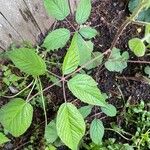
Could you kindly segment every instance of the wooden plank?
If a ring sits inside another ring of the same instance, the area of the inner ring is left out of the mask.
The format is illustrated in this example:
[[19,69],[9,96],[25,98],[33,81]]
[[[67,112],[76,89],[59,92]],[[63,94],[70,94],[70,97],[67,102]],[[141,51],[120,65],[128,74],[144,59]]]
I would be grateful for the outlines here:
[[29,40],[35,43],[37,38],[37,34],[39,31],[39,29],[35,25],[27,8],[25,5],[23,0],[10,0],[8,1],[4,0],[0,0],[0,13],[1,11],[4,17],[5,15],[5,17],[18,32],[19,30],[20,35],[22,36],[24,40]]
[[21,36],[17,33],[18,32],[14,30],[6,19],[0,14],[0,47],[1,51],[7,48],[8,46],[8,42],[10,46],[11,43],[15,43],[16,41],[16,43],[21,40]]
[[[33,42],[31,43],[35,44],[41,40],[41,35],[44,35],[50,28],[54,21],[55,20],[48,16],[43,5],[43,0],[0,0],[0,47],[1,51],[3,49],[9,48],[8,47],[12,42],[16,42],[18,41],[22,42],[23,40]],[[73,12],[75,9],[75,1],[79,1],[77,0],[70,0],[70,6]]]
[[24,1],[27,6],[29,10],[32,14],[33,17],[38,25],[38,26],[40,29],[43,35],[49,30],[54,21],[55,20],[51,18],[53,17],[48,16],[46,12],[44,7],[43,0],[42,1],[40,0],[24,0]]

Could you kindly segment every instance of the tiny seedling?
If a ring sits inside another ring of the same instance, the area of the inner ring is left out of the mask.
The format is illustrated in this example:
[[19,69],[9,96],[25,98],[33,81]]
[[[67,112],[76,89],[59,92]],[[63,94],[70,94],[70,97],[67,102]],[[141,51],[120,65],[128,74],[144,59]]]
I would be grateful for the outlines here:
[[146,51],[150,44],[150,25],[146,25],[145,30],[145,34],[143,38],[142,39],[138,38],[134,38],[130,40],[129,41],[129,47],[133,52],[136,56],[141,57],[145,55]]

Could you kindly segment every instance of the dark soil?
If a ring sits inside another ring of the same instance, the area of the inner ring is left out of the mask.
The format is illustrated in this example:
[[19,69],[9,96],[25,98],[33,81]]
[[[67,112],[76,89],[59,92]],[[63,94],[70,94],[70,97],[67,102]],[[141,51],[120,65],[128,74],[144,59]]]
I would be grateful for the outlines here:
[[[95,80],[99,83],[99,87],[103,93],[107,93],[107,94],[112,97],[108,99],[109,103],[114,104],[120,113],[124,111],[124,104],[128,101],[132,104],[136,104],[143,100],[147,103],[150,99],[150,85],[146,83],[142,75],[144,75],[143,69],[145,66],[145,64],[135,63],[128,63],[128,67],[124,70],[122,74],[118,73],[110,72],[102,65],[96,69],[92,70],[92,75]],[[95,0],[93,3],[93,7],[91,16],[87,23],[91,26],[96,28],[100,35],[96,37],[93,41],[95,46],[95,51],[105,52],[110,47],[117,31],[123,22],[129,14],[126,0]],[[43,110],[37,107],[34,113],[34,119],[33,124],[26,134],[20,138],[16,139],[11,143],[6,144],[3,150],[10,150],[14,149],[21,150],[28,145],[32,144],[34,149],[42,150],[44,123]],[[146,60],[150,61],[150,58],[146,57],[138,58],[133,55],[130,51],[128,47],[128,40],[134,37],[141,37],[143,34],[143,27],[135,25],[129,25],[125,30],[119,39],[117,43],[116,47],[121,49],[123,51],[128,50],[130,54],[130,59],[135,60]],[[63,102],[63,98],[62,89],[58,87],[55,87],[44,93],[48,100],[48,115],[49,121],[55,117],[59,105]],[[116,118],[104,118],[103,121],[105,127],[110,127],[110,123],[114,122],[123,128],[130,133],[134,134],[136,129],[131,128],[124,125],[124,118],[119,114]],[[126,141],[114,133],[109,131],[105,135],[105,139],[114,137],[119,141],[123,143],[129,141]],[[64,49],[60,51],[53,54],[49,54],[48,57],[53,57],[62,58],[61,62],[66,52],[66,47]],[[64,27],[69,28],[73,32],[74,32],[73,28],[65,21],[56,23],[55,28]],[[67,99],[70,101],[75,100],[71,93],[67,92]],[[43,77],[43,84],[46,88],[50,83]],[[72,16],[69,16],[68,19],[75,27],[76,25]],[[51,71],[59,75],[61,73],[54,67]],[[31,136],[36,136],[33,144],[30,140]],[[80,102],[76,101],[74,102],[78,107],[80,104]],[[137,28],[141,28],[141,32],[138,32]],[[97,113],[102,110],[96,109]],[[89,116],[89,122],[92,120]],[[123,100],[119,99],[120,96]],[[97,116],[101,118],[103,116]],[[64,150],[67,148],[61,148]]]

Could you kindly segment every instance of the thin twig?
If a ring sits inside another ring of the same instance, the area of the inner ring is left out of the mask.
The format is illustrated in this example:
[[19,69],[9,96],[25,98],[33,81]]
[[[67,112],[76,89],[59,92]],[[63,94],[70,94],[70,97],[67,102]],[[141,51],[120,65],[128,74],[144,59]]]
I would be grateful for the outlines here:
[[65,18],[65,19],[74,30],[76,33],[77,30],[67,18]]
[[47,115],[46,110],[45,99],[44,98],[42,84],[40,78],[38,78],[39,83],[39,87],[40,89],[39,90],[41,91],[39,91],[41,95],[41,98],[43,106],[44,113],[45,119],[45,128],[47,125]]
[[10,99],[15,97],[19,95],[27,89],[32,85],[34,81],[31,82],[31,83],[22,90],[16,94],[11,96],[3,96],[1,97],[9,98]]
[[[61,80],[58,81],[49,86],[44,89],[43,88],[43,92],[47,91],[48,90],[59,83],[63,81]],[[36,94],[31,97],[28,101],[30,101],[34,98],[40,94],[40,92],[37,92]]]
[[118,131],[110,128],[105,128],[105,130],[113,131],[117,133],[123,138],[128,141],[130,141],[132,140],[128,138],[123,135]]
[[140,61],[128,60],[129,63],[137,63],[146,64],[150,64],[150,61]]
[[48,73],[60,79],[61,79],[61,77],[54,73],[48,70],[47,71]]
[[32,87],[26,99],[26,102],[28,102],[29,97],[30,97],[33,90],[37,82],[37,78],[36,78]]
[[63,86],[63,95],[65,103],[67,102],[66,96],[65,85],[65,81],[62,81],[62,86],[63,84],[62,88]]

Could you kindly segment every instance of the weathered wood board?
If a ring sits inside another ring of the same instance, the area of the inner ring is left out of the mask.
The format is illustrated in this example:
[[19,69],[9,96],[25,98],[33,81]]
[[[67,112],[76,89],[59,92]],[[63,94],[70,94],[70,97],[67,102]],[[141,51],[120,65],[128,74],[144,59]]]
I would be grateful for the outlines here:
[[[43,1],[44,0],[0,0],[0,51],[7,49],[10,45],[12,43],[19,43],[23,41],[29,41],[33,43],[34,44],[39,42],[40,41],[40,37],[44,35],[50,28],[54,22],[55,21],[52,17],[48,16],[44,8]],[[74,9],[78,0],[70,0],[70,3],[72,11],[74,11]]]

